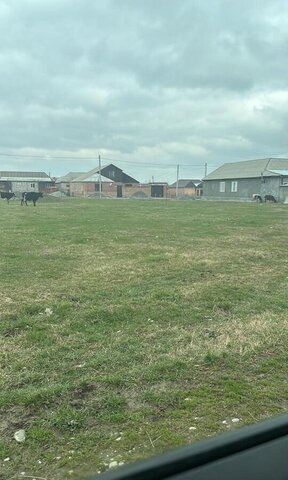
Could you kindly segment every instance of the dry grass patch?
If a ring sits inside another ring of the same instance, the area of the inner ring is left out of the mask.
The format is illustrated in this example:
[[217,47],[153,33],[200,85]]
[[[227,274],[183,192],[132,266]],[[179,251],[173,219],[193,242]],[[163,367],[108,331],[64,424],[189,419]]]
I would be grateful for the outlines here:
[[227,316],[224,320],[220,318],[215,319],[211,318],[205,325],[194,325],[189,330],[186,328],[180,329],[176,326],[172,327],[171,331],[174,337],[176,348],[169,356],[178,358],[185,357],[192,359],[203,359],[206,355],[208,351],[212,354],[220,355],[226,353],[240,355],[254,354],[261,348],[266,349],[277,347],[284,350],[286,342],[288,342],[288,321],[286,315],[276,315],[271,312],[266,312],[265,314],[257,315],[244,319]]

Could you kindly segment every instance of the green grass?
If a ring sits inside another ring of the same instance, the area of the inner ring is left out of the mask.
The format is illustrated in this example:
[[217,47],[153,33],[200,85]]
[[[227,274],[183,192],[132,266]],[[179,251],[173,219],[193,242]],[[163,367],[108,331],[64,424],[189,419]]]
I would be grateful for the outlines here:
[[[2,479],[32,476],[53,480],[66,479],[106,470],[111,460],[128,463],[234,428],[255,422],[287,411],[287,318],[288,270],[287,245],[288,227],[287,206],[232,203],[144,201],[104,201],[79,199],[61,200],[45,199],[35,207],[20,208],[18,202],[0,203],[1,226],[0,287],[0,462]],[[24,428],[27,440],[19,445],[13,438],[15,431]],[[241,420],[236,426],[231,421],[235,416]]]

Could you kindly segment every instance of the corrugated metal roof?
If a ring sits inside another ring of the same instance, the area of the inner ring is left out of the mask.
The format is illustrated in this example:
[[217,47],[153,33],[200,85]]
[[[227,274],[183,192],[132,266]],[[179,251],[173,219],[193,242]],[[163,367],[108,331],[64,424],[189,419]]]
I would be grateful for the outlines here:
[[26,178],[20,177],[0,177],[0,181],[5,182],[5,181],[12,182],[21,182],[25,183],[29,182],[34,183],[41,183],[39,182],[46,183],[52,183],[52,181],[49,177],[45,178],[41,177],[40,178],[34,177],[28,178],[30,177],[24,177]]
[[269,169],[269,171],[278,175],[284,176],[288,176],[288,169],[284,170],[280,170],[272,169],[274,170]]
[[241,178],[257,178],[262,176],[278,176],[280,173],[274,173],[274,169],[288,169],[288,159],[270,158],[266,158],[264,159],[260,159],[237,162],[231,163],[227,163],[223,165],[206,176],[204,180],[214,180]]
[[[80,174],[79,176],[73,179],[73,182],[79,182],[90,181],[86,179],[96,174],[99,174],[99,167],[96,167],[88,172]],[[102,170],[108,166],[109,165],[103,165],[105,166],[101,166],[101,170]]]
[[0,179],[14,179],[15,181],[15,178],[24,180],[33,178],[34,179],[44,179],[48,181],[50,181],[50,177],[44,172],[30,172],[4,171],[0,171]]
[[63,176],[58,178],[56,181],[56,183],[66,183],[71,181],[75,178],[79,177],[84,172],[69,172],[69,173]]
[[101,182],[105,182],[114,183],[113,180],[109,179],[109,178],[102,175],[99,175],[99,173],[94,173],[96,174],[90,175],[91,176],[81,180],[79,180],[79,177],[73,180],[73,184],[75,182],[84,183],[95,182],[99,182],[99,178],[101,177]]

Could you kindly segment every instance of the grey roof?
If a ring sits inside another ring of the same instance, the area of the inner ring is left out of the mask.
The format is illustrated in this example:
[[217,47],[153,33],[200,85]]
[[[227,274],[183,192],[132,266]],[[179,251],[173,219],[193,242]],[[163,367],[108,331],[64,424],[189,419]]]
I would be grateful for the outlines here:
[[[203,182],[200,181],[202,180],[196,179],[180,179],[179,178],[178,183],[178,188],[187,188],[193,186],[191,187],[196,187]],[[177,182],[175,182],[169,186],[173,188],[175,187],[176,189],[177,183]]]
[[269,171],[271,171],[271,173],[275,173],[278,177],[278,175],[283,176],[288,176],[288,169],[278,170],[280,169],[274,169]]
[[15,177],[24,179],[25,180],[27,178],[41,178],[45,179],[50,180],[50,177],[44,172],[30,172],[6,171],[0,171],[0,178],[15,178]]
[[204,178],[204,181],[209,180],[214,180],[244,178],[257,178],[263,176],[267,177],[272,176],[278,176],[282,174],[275,172],[278,170],[284,170],[288,169],[288,158],[266,158],[264,159],[260,159],[237,162],[231,163],[227,163],[218,168],[209,174]]
[[[73,182],[83,182],[90,177],[94,175],[99,173],[99,167],[97,167],[85,173],[82,173],[77,177],[73,179]],[[101,166],[101,171],[108,166],[109,165],[103,165],[105,166]]]
[[56,183],[68,183],[74,179],[80,176],[83,172],[69,172],[69,173],[61,177],[57,178]]

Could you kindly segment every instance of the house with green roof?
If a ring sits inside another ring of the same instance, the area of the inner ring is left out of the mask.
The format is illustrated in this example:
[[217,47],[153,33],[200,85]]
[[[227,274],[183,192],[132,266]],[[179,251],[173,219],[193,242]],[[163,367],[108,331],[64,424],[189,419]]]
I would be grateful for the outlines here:
[[209,174],[203,179],[203,198],[209,200],[222,200],[251,201],[257,194],[264,200],[266,195],[272,195],[276,201],[283,202],[288,201],[288,158],[266,158],[230,163],[226,163]]

